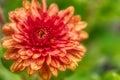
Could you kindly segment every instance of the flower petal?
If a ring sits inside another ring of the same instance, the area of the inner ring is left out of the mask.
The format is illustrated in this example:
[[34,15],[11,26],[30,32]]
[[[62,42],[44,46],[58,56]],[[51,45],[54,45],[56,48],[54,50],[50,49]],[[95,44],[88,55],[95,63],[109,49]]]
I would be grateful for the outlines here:
[[70,64],[70,58],[69,60],[66,56],[64,57],[60,57],[60,61],[65,64]]
[[51,76],[51,72],[49,68],[47,67],[49,66],[44,65],[39,71],[40,76],[44,79],[42,80],[50,80]]
[[68,52],[67,56],[70,60],[74,60],[78,62],[79,61],[81,60],[83,56],[82,57],[79,51],[70,51],[72,52]]
[[42,55],[39,53],[35,53],[37,54],[33,54],[32,59],[36,59],[40,57]]
[[8,23],[4,25],[2,29],[2,33],[4,33],[6,35],[10,35],[14,33],[14,31],[11,26],[15,25],[13,24],[15,23]]
[[46,61],[46,62],[48,66],[51,62],[51,57],[52,56],[48,55]]
[[[74,7],[71,6],[69,7],[65,10],[64,11],[60,11],[58,14],[60,18],[60,20],[61,18],[64,23],[65,24],[72,19],[69,19],[73,17],[72,16],[74,13]],[[58,22],[59,22],[59,21],[58,20]]]
[[80,41],[81,41],[88,38],[88,33],[84,31],[82,31],[78,34],[80,34],[78,37]]
[[16,53],[17,51],[13,49],[14,50],[7,50],[7,52],[5,52],[4,57],[5,59],[10,60],[15,60],[19,58],[19,55]]
[[59,70],[64,71],[65,71],[67,66],[63,64],[61,64]]
[[78,32],[79,31],[83,29],[87,26],[87,23],[82,21],[80,22],[78,22],[75,26],[74,30]]
[[17,42],[22,42],[24,38],[24,36],[20,34],[16,34],[12,35],[12,38]]
[[45,57],[43,57],[41,56],[40,58],[36,60],[37,65],[43,65],[45,62]]
[[39,70],[42,66],[43,65],[39,65],[35,62],[37,61],[32,61],[30,67],[31,65],[31,69],[35,70]]
[[23,7],[26,9],[30,9],[31,4],[30,3],[28,0],[23,0]]
[[49,16],[53,16],[53,15],[57,14],[58,10],[58,8],[56,4],[51,4],[48,10],[48,14]]
[[1,44],[2,43],[6,40],[12,39],[12,37],[10,36],[6,36],[1,39],[0,40]]
[[70,64],[70,65],[67,66],[67,68],[73,71],[75,70],[78,65],[76,61],[75,63],[74,59]]
[[[28,13],[27,15],[28,12],[23,8],[18,8],[20,9],[16,9],[16,10],[9,13],[9,17],[12,22],[19,23],[24,23],[27,19]],[[21,13],[22,13],[22,14],[21,15]]]
[[60,66],[60,62],[58,61],[59,60],[52,57],[51,60],[51,61],[50,65],[58,69]]
[[80,15],[75,15],[77,16],[73,16],[70,22],[74,24],[79,22],[80,20],[81,22],[81,18]]
[[51,66],[49,66],[50,68],[51,73],[55,76],[57,77],[58,73],[58,70],[55,68]]
[[17,72],[22,71],[26,68],[22,65],[22,59],[18,59],[17,61],[13,63],[11,67],[11,71],[14,72],[14,71]]
[[39,0],[32,0],[31,6],[31,10],[32,16],[34,20],[38,17],[40,18],[42,16],[40,16],[42,11],[41,7],[38,1]]
[[7,39],[9,40],[4,40],[2,44],[2,46],[5,48],[9,48],[7,49],[12,48],[16,46],[14,45],[18,44],[12,39]]
[[35,72],[36,71],[30,68],[32,67],[28,67],[28,69],[27,70],[29,75],[32,76]]

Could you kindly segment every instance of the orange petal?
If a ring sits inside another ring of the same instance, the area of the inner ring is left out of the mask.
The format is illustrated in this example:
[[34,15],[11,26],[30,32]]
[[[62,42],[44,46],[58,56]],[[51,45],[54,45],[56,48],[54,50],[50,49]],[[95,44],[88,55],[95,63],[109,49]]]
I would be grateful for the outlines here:
[[80,41],[81,41],[88,38],[88,33],[84,31],[81,31],[79,37],[78,37]]
[[77,45],[77,46],[73,48],[73,50],[77,50],[84,53],[86,52],[86,47],[85,49],[84,45],[81,44]]
[[43,65],[45,61],[45,58],[41,56],[40,58],[36,60],[36,64],[39,65]]
[[67,66],[67,68],[73,71],[75,70],[78,65],[74,60],[73,62],[69,63],[71,64]]
[[56,68],[59,68],[60,66],[60,64],[58,60],[56,59],[51,58],[51,64],[50,65]]
[[42,0],[42,6],[43,12],[46,12],[47,7],[46,2],[46,0]]
[[30,62],[31,63],[29,59],[23,61],[23,66],[27,67],[30,66]]
[[2,43],[6,40],[12,39],[12,37],[10,36],[6,36],[1,39],[0,40],[1,44]]
[[12,37],[16,42],[22,42],[24,38],[24,36],[19,34],[13,34]]
[[69,19],[70,15],[72,18],[71,14],[72,16],[74,12],[74,7],[71,6],[69,7],[65,10],[63,10],[59,11],[58,15],[60,15],[58,16],[62,18],[63,17],[68,17]]
[[33,54],[32,59],[36,59],[40,57],[42,55],[39,53],[35,53],[37,54]]
[[78,15],[74,16],[73,16],[70,22],[74,24],[79,22],[81,19],[82,18]]
[[26,68],[22,65],[22,60],[20,59],[18,60],[12,64],[11,69],[12,72],[16,71],[17,72],[22,71]]
[[2,33],[6,35],[10,35],[14,33],[15,32],[19,33],[20,32],[16,26],[16,24],[14,23],[6,23],[3,27],[2,29]]
[[61,57],[64,57],[67,53],[65,49],[61,49],[61,51],[58,55]]
[[11,26],[15,26],[14,23],[7,23],[3,26],[2,30],[2,34],[3,33],[6,35],[10,35],[14,33],[14,31]]
[[30,50],[26,50],[26,55],[28,56],[32,56],[33,54],[34,53]]
[[51,16],[55,15],[58,11],[58,8],[56,4],[51,4],[48,10],[48,15]]
[[31,65],[31,69],[35,70],[39,70],[42,66],[43,65],[39,65],[35,62],[37,61],[33,61],[33,63],[32,61],[30,67]]
[[40,76],[44,79],[42,80],[50,80],[51,76],[51,72],[49,68],[45,65],[39,70],[39,72]]
[[55,76],[57,77],[58,75],[58,70],[55,68],[51,66],[49,66],[50,68],[51,73]]
[[[42,12],[41,7],[38,1],[39,0],[32,0],[31,7],[31,12],[34,20],[35,19],[37,18],[35,17],[39,17],[40,18],[41,17],[40,14]],[[38,10],[39,10],[39,11],[38,12]]]
[[65,10],[62,10],[58,12],[59,20],[57,20],[53,23],[56,24],[60,23],[61,20],[64,24],[65,24],[69,22],[71,19],[74,12],[74,7],[71,6],[69,7]]
[[65,25],[70,19],[71,18],[72,18],[73,13],[74,15],[74,7],[71,6],[66,9],[66,13],[63,21],[64,21]]
[[7,39],[9,40],[4,40],[2,44],[2,46],[5,48],[9,48],[7,49],[15,47],[16,43],[13,39]]
[[19,57],[22,59],[25,60],[31,58],[28,56],[24,55]]
[[77,52],[78,53],[74,52],[76,53],[68,53],[67,57],[72,60],[79,61],[81,60],[82,56]]
[[66,70],[66,65],[62,64],[61,64],[59,68],[59,70],[64,71]]
[[74,30],[78,32],[85,28],[86,28],[87,24],[86,22],[80,21],[82,22],[78,22],[75,26],[75,28],[73,28]]
[[70,62],[69,58],[65,57],[60,57],[60,61],[65,64],[70,64]]
[[27,50],[23,48],[24,49],[21,49],[17,52],[22,56],[26,56],[30,57],[34,54],[33,53],[31,50]]
[[35,72],[36,71],[30,68],[32,67],[28,67],[27,71],[30,76],[32,76]]
[[[22,23],[23,23],[27,20],[28,12],[23,8],[18,8],[20,9],[16,9],[16,10],[9,13],[9,19],[13,22],[19,23],[17,22]],[[22,13],[22,14],[21,15],[21,13]]]
[[17,52],[22,56],[26,55],[26,50],[25,49],[21,49]]
[[29,1],[27,0],[23,0],[23,7],[26,9],[30,9],[30,5],[31,5]]
[[17,52],[12,51],[8,51],[4,54],[4,58],[8,60],[15,60],[19,58],[19,54],[18,56]]
[[38,0],[32,0],[31,7],[31,8],[36,9],[42,8],[41,7],[39,3]]
[[46,62],[48,66],[51,62],[51,57],[52,56],[48,55],[46,61]]

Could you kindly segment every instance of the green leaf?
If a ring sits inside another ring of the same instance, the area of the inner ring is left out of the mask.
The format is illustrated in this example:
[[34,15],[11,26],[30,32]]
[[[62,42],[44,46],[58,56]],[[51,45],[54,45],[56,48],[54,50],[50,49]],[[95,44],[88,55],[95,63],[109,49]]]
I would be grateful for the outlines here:
[[1,45],[0,47],[0,57],[3,57],[3,55],[6,50],[7,49],[4,49]]
[[120,75],[115,72],[108,72],[104,75],[103,80],[120,80]]
[[5,68],[4,67],[1,62],[0,60],[0,80],[22,80],[20,76],[11,72]]

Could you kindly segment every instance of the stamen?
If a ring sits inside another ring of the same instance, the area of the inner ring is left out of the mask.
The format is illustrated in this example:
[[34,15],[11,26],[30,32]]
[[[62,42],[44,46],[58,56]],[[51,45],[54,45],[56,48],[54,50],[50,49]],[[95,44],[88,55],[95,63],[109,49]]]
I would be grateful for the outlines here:
[[47,32],[45,30],[41,30],[38,35],[40,39],[41,38],[42,38],[46,36]]

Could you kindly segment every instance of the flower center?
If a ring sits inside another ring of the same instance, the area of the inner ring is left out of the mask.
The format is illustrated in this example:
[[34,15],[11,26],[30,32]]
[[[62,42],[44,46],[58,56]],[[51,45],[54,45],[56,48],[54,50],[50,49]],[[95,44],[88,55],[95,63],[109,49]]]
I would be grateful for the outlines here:
[[44,38],[45,37],[47,33],[46,30],[42,29],[38,34],[39,39],[40,38]]

